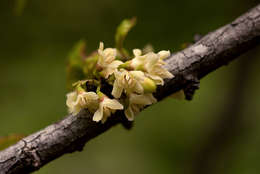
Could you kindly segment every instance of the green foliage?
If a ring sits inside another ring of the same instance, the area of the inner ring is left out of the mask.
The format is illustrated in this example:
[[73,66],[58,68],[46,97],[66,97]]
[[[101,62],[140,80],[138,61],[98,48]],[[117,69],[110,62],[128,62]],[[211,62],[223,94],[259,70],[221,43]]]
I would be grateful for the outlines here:
[[83,65],[84,64],[83,60],[84,60],[86,56],[85,57],[85,52],[86,44],[84,40],[81,40],[76,44],[69,55],[69,57],[67,67],[67,87],[70,91],[72,88],[71,84],[72,84],[79,80],[84,78]]
[[13,144],[14,144],[20,140],[24,137],[24,135],[18,134],[11,134],[7,136],[0,137],[0,150],[2,150],[8,147]]
[[86,50],[85,52],[86,46],[86,44],[84,40],[82,40],[77,43],[76,44],[69,55],[67,67],[67,86],[68,90],[71,90],[72,89],[72,85],[70,84],[73,84],[78,81],[84,79],[93,79],[94,77],[99,78],[99,73],[97,72],[96,63],[97,65],[98,55],[96,51],[91,54],[88,57],[86,54]]
[[123,44],[124,41],[128,33],[136,24],[136,18],[131,18],[133,19],[126,19],[121,22],[117,29],[115,36],[115,41],[116,47],[120,53],[121,53],[123,57],[128,57],[128,53],[126,49],[124,49]]
[[97,52],[93,52],[91,55],[86,58],[83,65],[84,65],[84,69],[83,69],[85,77],[88,79],[93,79],[95,77],[99,78],[100,75],[97,70],[96,66],[98,58],[98,56]]

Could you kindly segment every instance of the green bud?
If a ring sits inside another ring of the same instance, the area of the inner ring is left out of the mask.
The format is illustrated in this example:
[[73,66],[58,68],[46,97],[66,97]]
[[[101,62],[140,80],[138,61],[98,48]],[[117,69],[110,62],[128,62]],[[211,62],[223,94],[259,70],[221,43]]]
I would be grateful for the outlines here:
[[152,93],[156,91],[156,85],[154,81],[149,78],[146,77],[142,83],[141,83],[143,87],[144,91],[144,93]]
[[131,61],[126,61],[126,62],[120,65],[119,65],[118,69],[124,68],[122,69],[130,70],[131,68],[130,64],[131,66]]
[[97,94],[99,97],[101,99],[106,96],[105,94],[100,91],[100,87],[99,89],[98,87]]
[[86,92],[81,86],[79,83],[76,87],[77,94],[78,93]]
[[144,64],[143,66],[142,64],[138,66],[134,69],[137,70],[145,72]]

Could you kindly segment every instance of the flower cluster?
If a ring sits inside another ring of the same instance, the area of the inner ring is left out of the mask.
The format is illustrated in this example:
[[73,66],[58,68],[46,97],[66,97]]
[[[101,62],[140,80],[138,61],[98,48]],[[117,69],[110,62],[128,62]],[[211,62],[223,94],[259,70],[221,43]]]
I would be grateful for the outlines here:
[[157,85],[164,85],[164,78],[173,78],[173,75],[163,67],[165,58],[169,57],[170,53],[169,51],[161,51],[157,53],[149,52],[143,55],[141,49],[134,49],[132,58],[126,58],[115,48],[108,48],[104,49],[104,44],[101,42],[97,51],[92,56],[92,58],[85,58],[91,60],[95,64],[94,68],[85,68],[85,72],[91,71],[93,75],[91,79],[82,79],[74,84],[74,91],[67,94],[67,104],[69,112],[75,115],[79,113],[81,109],[86,108],[94,114],[93,121],[104,123],[111,114],[118,110],[124,110],[125,115],[129,121],[134,120],[134,116],[142,110],[145,106],[150,105],[156,102],[156,98],[154,98],[153,94],[156,90]]
[[73,91],[67,94],[67,101],[68,111],[74,115],[78,114],[80,110],[85,108],[94,114],[93,117],[93,121],[104,123],[112,114],[118,110],[122,110],[129,121],[134,120],[135,115],[139,113],[145,106],[150,105],[156,102],[156,98],[154,98],[153,94],[156,90],[157,85],[164,85],[164,79],[169,78],[173,78],[173,75],[162,66],[165,64],[164,59],[170,56],[170,51],[161,51],[157,53],[153,52],[152,46],[148,46],[142,50],[138,49],[134,49],[132,54],[129,54],[128,50],[122,46],[127,34],[136,23],[136,18],[123,20],[117,29],[115,37],[115,48],[104,48],[104,44],[101,42],[97,51],[93,52],[88,57],[85,53],[85,42],[81,41],[77,44],[71,53],[68,61],[67,76],[68,88]]

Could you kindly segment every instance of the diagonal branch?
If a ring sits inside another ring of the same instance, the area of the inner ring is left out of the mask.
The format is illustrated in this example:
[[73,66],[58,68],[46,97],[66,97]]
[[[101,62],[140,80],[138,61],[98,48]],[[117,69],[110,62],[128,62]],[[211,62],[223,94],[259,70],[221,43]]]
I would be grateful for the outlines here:
[[[166,81],[165,85],[159,88],[155,95],[159,100],[183,88],[187,99],[191,99],[194,92],[198,87],[199,79],[218,68],[226,64],[260,43],[260,4],[231,23],[215,31],[210,33],[193,45],[182,51],[178,52],[167,59],[167,63],[166,68],[175,75],[175,78]],[[122,112],[118,112],[109,119],[105,124],[97,123],[92,121],[92,114],[86,110],[82,110],[77,116],[70,115],[59,122],[53,124],[40,131],[33,134],[25,138],[14,145],[0,152],[0,174],[23,173],[28,173],[37,170],[49,162],[61,156],[66,153],[70,153],[82,150],[86,142],[101,134],[110,128],[124,120]]]

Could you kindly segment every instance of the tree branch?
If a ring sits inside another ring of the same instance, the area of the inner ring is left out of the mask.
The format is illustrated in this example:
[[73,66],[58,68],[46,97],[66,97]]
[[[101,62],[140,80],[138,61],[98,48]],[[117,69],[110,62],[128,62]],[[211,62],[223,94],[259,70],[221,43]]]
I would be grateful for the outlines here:
[[[173,55],[166,60],[167,63],[166,68],[176,76],[172,79],[164,81],[166,85],[159,87],[155,95],[159,101],[169,95],[181,89],[184,89],[187,99],[191,99],[194,92],[198,87],[199,79],[218,68],[226,64],[260,43],[260,4],[248,12],[231,23],[215,31],[210,33],[188,48]],[[40,131],[33,134],[23,139],[16,144],[0,152],[0,174],[23,173],[28,173],[37,170],[49,162],[61,156],[66,153],[70,153],[82,150],[86,142],[101,134],[118,123],[125,121],[122,112],[118,112],[107,120],[106,124],[97,123],[92,120],[92,114],[85,110],[83,110],[76,116],[69,115],[61,121],[53,124]]]

